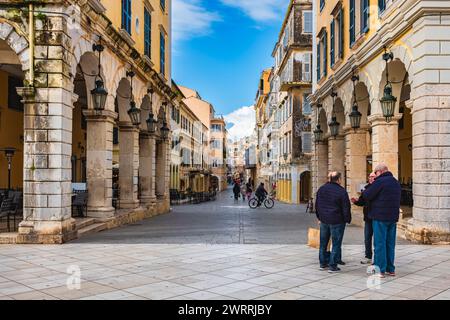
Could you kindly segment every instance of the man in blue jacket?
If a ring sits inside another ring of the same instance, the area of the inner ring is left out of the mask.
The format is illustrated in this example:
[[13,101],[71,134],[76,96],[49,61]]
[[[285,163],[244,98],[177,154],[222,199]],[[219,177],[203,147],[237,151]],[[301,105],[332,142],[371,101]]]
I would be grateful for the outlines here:
[[379,164],[375,169],[376,179],[369,189],[365,190],[362,195],[365,201],[370,202],[369,218],[373,220],[375,258],[374,256],[374,265],[379,268],[380,277],[384,277],[386,273],[391,276],[395,276],[395,267],[394,263],[395,257],[395,252],[397,223],[399,219],[401,195],[401,185],[394,177],[385,164]]
[[[329,176],[329,182],[321,187],[317,192],[316,201],[316,213],[317,217],[320,222],[320,247],[319,251],[320,269],[324,270],[328,267],[330,273],[339,272],[338,264],[342,265],[346,264],[342,260],[342,252],[341,248],[345,229],[346,223],[351,223],[351,204],[347,192],[341,185],[341,174],[337,172],[332,172]],[[331,236],[332,243],[332,249],[331,253],[327,252],[327,247]]]

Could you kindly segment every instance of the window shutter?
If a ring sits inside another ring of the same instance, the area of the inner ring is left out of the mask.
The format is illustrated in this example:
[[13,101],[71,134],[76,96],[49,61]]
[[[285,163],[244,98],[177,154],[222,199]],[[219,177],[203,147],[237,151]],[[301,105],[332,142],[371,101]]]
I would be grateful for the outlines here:
[[369,28],[369,0],[361,0],[361,33],[365,33],[368,32]]
[[355,0],[350,0],[350,10],[349,8],[350,16],[350,28],[349,26],[350,34],[350,47],[355,41]]
[[333,66],[335,62],[335,19],[333,19],[330,26],[330,62],[331,66]]
[[327,40],[327,31],[326,33],[325,31],[323,40],[324,52],[323,57],[324,61],[323,66],[323,75],[326,76],[327,74]]
[[303,55],[303,65],[302,63],[303,72],[302,79],[307,82],[311,81],[311,55],[308,53],[307,53]]
[[317,45],[317,66],[316,70],[317,74],[317,81],[320,80],[321,76],[321,70],[320,66],[321,62],[320,49],[320,41]]
[[304,28],[303,33],[312,33],[312,28],[313,30],[312,23],[312,13],[311,11],[307,11],[303,13],[304,23]]
[[341,58],[342,59],[344,55],[343,51],[344,45],[344,19],[343,10],[341,7],[339,14],[339,58]]
[[312,153],[312,136],[311,132],[302,132],[302,152],[305,153]]

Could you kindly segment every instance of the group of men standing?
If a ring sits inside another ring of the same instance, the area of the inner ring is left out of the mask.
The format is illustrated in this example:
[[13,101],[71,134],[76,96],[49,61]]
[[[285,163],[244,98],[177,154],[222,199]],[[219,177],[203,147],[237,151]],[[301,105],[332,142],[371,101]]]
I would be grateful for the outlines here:
[[[351,212],[351,203],[363,207],[365,226],[364,230],[365,238],[365,259],[360,263],[373,265],[377,275],[381,277],[390,276],[395,276],[395,253],[397,222],[399,221],[401,194],[401,186],[385,164],[379,164],[369,176],[369,182],[358,199],[353,198],[350,200],[347,192],[342,185],[342,174],[338,172],[333,172],[329,174],[327,183],[318,190],[316,198],[316,212],[320,225],[320,244],[319,257],[321,270],[328,269],[330,273],[340,272],[339,265],[346,265],[342,260],[342,243],[346,224],[350,224],[352,219]],[[327,249],[330,239],[332,244],[331,252]]]

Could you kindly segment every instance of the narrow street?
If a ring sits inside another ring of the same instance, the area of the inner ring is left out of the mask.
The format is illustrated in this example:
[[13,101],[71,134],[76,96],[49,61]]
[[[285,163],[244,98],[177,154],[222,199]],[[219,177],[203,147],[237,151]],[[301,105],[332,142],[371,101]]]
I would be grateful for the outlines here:
[[[198,244],[306,244],[308,227],[317,227],[316,217],[306,212],[306,206],[288,205],[277,201],[273,209],[260,208],[255,210],[249,208],[247,201],[242,201],[242,197],[237,203],[233,198],[231,188],[218,195],[217,200],[196,205],[173,205],[171,213],[120,228],[84,237],[75,243],[142,243],[189,244],[193,243]],[[349,226],[346,231],[345,244],[360,244],[363,239],[363,229],[355,226]]]

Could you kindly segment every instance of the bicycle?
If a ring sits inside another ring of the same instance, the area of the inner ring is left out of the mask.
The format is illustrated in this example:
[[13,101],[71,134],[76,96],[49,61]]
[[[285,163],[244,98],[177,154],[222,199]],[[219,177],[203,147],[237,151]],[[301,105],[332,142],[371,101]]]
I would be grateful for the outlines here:
[[273,199],[270,197],[265,197],[265,199],[261,201],[259,201],[259,199],[255,197],[254,197],[249,200],[249,207],[253,209],[255,209],[259,207],[263,204],[267,209],[271,209],[273,208],[275,203]]

